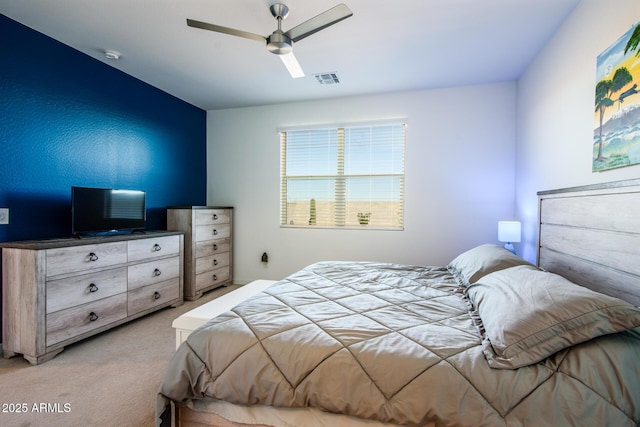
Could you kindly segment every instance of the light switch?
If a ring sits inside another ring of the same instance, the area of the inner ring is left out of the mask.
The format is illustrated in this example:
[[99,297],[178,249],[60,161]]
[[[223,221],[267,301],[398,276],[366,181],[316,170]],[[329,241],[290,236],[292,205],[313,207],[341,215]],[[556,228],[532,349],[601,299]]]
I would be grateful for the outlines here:
[[9,224],[9,208],[0,208],[0,224]]

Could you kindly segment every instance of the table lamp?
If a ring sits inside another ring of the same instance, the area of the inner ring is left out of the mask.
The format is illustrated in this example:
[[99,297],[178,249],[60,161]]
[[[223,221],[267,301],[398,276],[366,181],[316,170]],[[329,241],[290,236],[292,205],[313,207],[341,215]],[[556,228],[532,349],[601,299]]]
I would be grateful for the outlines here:
[[515,254],[516,253],[514,247],[512,243],[521,241],[521,223],[517,221],[498,221],[498,240],[501,242],[507,242],[504,246],[505,248]]

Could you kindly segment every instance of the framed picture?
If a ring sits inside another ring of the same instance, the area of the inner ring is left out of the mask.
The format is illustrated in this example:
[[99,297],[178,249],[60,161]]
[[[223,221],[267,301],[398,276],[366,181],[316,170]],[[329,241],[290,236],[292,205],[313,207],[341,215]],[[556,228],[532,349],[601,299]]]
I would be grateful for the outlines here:
[[637,24],[597,57],[597,67],[595,93],[595,126],[593,140],[592,172],[597,172],[636,164],[640,163],[640,23]]

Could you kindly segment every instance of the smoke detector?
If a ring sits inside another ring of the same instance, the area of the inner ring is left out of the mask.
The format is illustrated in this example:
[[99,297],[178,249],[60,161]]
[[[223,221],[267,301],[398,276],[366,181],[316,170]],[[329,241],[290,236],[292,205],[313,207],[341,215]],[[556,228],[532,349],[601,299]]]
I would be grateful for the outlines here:
[[117,60],[119,59],[121,55],[119,52],[112,50],[106,50],[105,53],[104,52],[106,58],[110,60]]

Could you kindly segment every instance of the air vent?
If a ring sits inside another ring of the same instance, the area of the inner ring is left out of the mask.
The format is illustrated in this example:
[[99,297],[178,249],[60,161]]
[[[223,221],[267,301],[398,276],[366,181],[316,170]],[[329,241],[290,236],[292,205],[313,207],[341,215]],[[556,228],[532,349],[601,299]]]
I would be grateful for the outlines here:
[[336,84],[340,83],[339,79],[336,73],[321,73],[319,74],[315,74],[314,76],[319,83],[325,85]]

